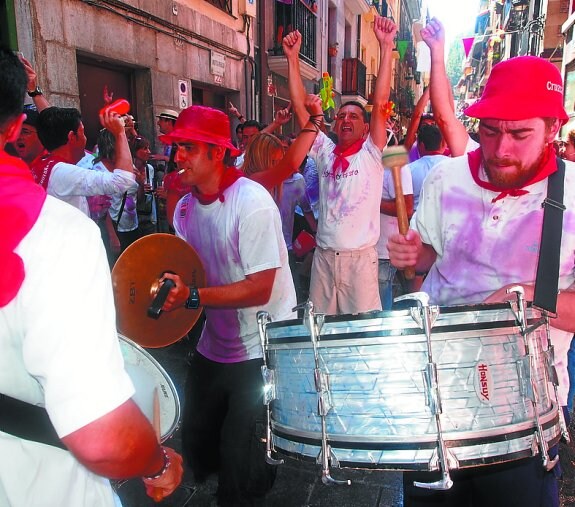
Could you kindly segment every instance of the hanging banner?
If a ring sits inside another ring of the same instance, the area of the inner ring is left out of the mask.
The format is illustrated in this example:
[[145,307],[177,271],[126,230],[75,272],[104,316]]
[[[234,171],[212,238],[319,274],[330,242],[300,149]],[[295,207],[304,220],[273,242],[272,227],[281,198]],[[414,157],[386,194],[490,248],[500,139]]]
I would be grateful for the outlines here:
[[400,59],[402,62],[404,59],[405,55],[409,42],[408,40],[398,40],[396,44]]
[[463,38],[462,41],[465,53],[466,58],[468,57],[471,49],[473,45],[475,38],[476,37],[466,37],[468,38]]

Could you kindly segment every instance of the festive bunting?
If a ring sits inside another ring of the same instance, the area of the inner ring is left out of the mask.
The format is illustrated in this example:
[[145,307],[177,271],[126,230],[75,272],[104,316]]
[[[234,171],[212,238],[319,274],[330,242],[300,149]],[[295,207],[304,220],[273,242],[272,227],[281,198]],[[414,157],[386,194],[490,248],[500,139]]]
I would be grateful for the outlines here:
[[400,60],[403,61],[409,42],[408,40],[398,40],[396,44],[398,52],[399,52]]
[[475,37],[467,37],[462,39],[462,41],[465,53],[466,58],[468,57],[471,49],[475,40]]

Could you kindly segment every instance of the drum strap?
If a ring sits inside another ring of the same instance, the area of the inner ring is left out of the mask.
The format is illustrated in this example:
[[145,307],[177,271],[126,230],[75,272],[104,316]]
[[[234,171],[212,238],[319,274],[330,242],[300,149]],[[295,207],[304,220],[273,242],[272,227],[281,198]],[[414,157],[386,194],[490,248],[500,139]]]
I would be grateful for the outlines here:
[[556,313],[556,308],[558,289],[560,261],[560,253],[563,219],[563,214],[566,208],[563,203],[564,189],[565,164],[562,159],[557,158],[557,171],[550,175],[548,179],[548,185],[547,196],[541,205],[544,209],[543,223],[539,256],[534,293],[534,305],[551,313]]
[[66,450],[68,450],[58,436],[52,424],[45,408],[33,405],[0,393],[0,431],[16,436],[23,439],[37,442],[57,447]]

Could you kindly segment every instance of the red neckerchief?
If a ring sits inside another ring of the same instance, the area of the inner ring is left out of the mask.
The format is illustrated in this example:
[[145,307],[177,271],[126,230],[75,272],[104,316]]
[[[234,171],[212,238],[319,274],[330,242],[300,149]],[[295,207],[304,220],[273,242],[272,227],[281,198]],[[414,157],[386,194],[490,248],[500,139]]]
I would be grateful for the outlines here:
[[508,189],[503,191],[489,182],[481,180],[479,176],[479,170],[481,166],[482,157],[480,148],[468,153],[468,160],[471,174],[476,184],[482,188],[498,193],[498,195],[492,199],[492,204],[507,196],[516,197],[530,193],[523,187],[527,187],[547,178],[557,170],[557,166],[555,154],[552,145],[548,145],[546,152],[539,171],[533,178],[525,183],[521,188],[513,189]]
[[333,165],[333,173],[335,177],[335,175],[339,166],[341,165],[341,171],[344,172],[346,171],[350,164],[346,157],[356,154],[360,151],[366,139],[360,139],[354,143],[344,150],[343,151],[339,145],[337,145],[332,153],[336,156]]
[[66,163],[67,161],[61,157],[52,154],[48,154],[33,161],[30,166],[34,180],[45,189],[47,189],[52,170],[56,164],[62,162]]
[[22,160],[11,156],[0,149],[0,230],[2,230],[2,240],[0,244],[0,264],[2,268],[2,274],[0,278],[0,307],[4,307],[15,298],[25,278],[25,273],[23,261],[14,251],[36,222],[46,197],[44,189],[35,183],[28,167]]
[[246,175],[240,170],[234,167],[228,167],[223,174],[219,187],[218,192],[209,195],[200,193],[194,185],[191,191],[192,195],[203,205],[211,204],[219,199],[221,203],[225,201],[223,192],[240,178]]

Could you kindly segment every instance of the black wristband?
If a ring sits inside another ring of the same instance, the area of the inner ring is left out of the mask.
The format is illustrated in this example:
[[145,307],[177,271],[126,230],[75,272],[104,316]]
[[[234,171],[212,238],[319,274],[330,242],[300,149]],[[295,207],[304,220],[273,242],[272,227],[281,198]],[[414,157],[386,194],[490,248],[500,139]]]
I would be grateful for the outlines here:
[[197,288],[193,286],[189,287],[190,292],[188,297],[185,303],[185,308],[190,309],[198,309],[200,305],[200,301],[199,292]]

